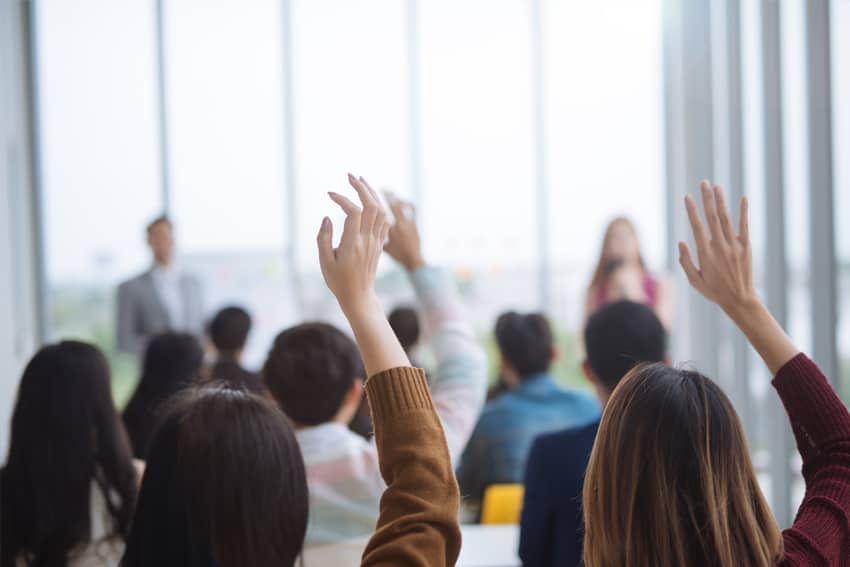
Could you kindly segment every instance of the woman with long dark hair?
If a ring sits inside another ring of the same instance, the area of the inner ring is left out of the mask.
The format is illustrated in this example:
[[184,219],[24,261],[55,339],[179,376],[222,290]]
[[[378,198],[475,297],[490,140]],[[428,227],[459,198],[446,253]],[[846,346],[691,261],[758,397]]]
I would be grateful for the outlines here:
[[141,377],[136,389],[123,413],[123,419],[129,435],[134,454],[138,458],[145,461],[153,432],[159,416],[158,409],[161,404],[198,379],[203,367],[203,350],[197,338],[189,333],[166,332],[152,338],[146,348],[143,360]]
[[787,410],[802,458],[806,492],[792,527],[781,533],[759,488],[740,420],[728,398],[714,382],[697,372],[654,365],[639,366],[622,379],[607,403],[589,463],[583,493],[585,530],[584,561],[587,567],[685,565],[714,567],[755,566],[847,565],[850,554],[850,415],[816,365],[796,348],[760,300],[754,288],[746,200],[742,200],[739,230],[735,234],[721,189],[703,182],[701,189],[706,222],[702,221],[692,197],[685,199],[697,247],[698,269],[686,244],[680,243],[680,261],[691,285],[706,298],[720,306],[747,337],[775,377],[773,384]]
[[123,551],[136,498],[137,477],[125,431],[113,405],[108,365],[102,353],[95,346],[75,341],[65,341],[42,348],[31,360],[23,373],[12,418],[9,452],[0,485],[0,567],[116,565]]
[[[182,566],[199,567],[290,567],[302,550],[307,521],[308,494],[303,463],[291,426],[278,408],[245,392],[210,386],[180,395],[154,437],[127,551],[122,563],[126,567]],[[428,390],[424,372],[411,368],[374,292],[375,271],[390,226],[374,191],[361,179],[349,178],[364,205],[362,210],[342,195],[331,195],[348,215],[338,249],[333,248],[331,222],[325,218],[318,239],[321,270],[353,330],[369,380],[366,384],[375,430],[375,441],[386,487],[376,530],[363,555],[362,565],[404,565],[437,567],[455,564],[460,549],[459,493],[443,431]]]

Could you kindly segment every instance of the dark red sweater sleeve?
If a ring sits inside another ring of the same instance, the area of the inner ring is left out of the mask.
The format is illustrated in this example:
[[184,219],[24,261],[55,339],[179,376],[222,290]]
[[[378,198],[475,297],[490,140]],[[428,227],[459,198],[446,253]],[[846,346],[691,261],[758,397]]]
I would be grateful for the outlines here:
[[792,527],[783,532],[786,565],[800,566],[829,565],[850,565],[850,415],[847,410],[817,366],[805,354],[798,354],[777,373],[773,383],[787,411],[803,462],[802,472],[806,486],[805,495]]

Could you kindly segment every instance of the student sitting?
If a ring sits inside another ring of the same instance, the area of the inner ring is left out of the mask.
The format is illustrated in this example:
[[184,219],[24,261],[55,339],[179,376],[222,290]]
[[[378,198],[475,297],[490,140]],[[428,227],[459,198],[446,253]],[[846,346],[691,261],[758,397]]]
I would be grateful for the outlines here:
[[484,491],[492,483],[522,483],[527,454],[533,440],[540,434],[568,427],[582,425],[599,418],[599,405],[591,396],[572,390],[563,389],[556,385],[549,371],[556,353],[549,323],[542,314],[523,315],[511,312],[501,316],[496,327],[496,337],[502,356],[502,376],[511,388],[486,405],[464,454],[458,474],[462,494],[474,501],[481,501]]
[[[308,496],[304,467],[291,426],[283,414],[272,403],[239,390],[210,386],[181,395],[155,436],[123,565],[127,567],[196,567],[291,567],[301,552],[308,514]],[[374,192],[362,181],[350,179],[364,205],[363,211],[343,196],[332,196],[348,213],[339,248],[332,248],[332,222],[325,218],[317,240],[323,277],[352,326],[369,379],[366,385],[375,426],[376,452],[386,484],[376,528],[364,552],[362,566],[454,566],[460,550],[459,494],[443,432],[423,372],[408,366],[408,360],[388,323],[373,288],[376,267],[389,226]]]
[[208,327],[209,337],[217,353],[217,358],[209,373],[209,379],[216,381],[224,381],[236,388],[244,388],[250,392],[260,395],[265,394],[261,376],[242,367],[240,360],[252,324],[250,315],[243,308],[232,306],[222,309],[214,316]]
[[[581,496],[585,471],[599,425],[599,419],[587,425],[541,436],[536,439],[529,454],[526,470],[519,553],[525,567],[575,567],[581,563],[583,532],[581,528]],[[665,361],[667,337],[664,327],[650,307],[629,301],[619,301],[602,307],[592,315],[585,328],[584,339],[587,355],[582,367],[586,377],[596,390],[600,403],[604,406],[619,382],[637,363]]]
[[136,458],[146,460],[148,448],[158,416],[158,409],[161,404],[175,394],[195,381],[201,378],[204,354],[200,344],[194,335],[169,331],[154,337],[146,347],[142,368],[142,375],[134,393],[123,412],[123,418]]
[[63,342],[43,347],[27,365],[20,383],[12,417],[9,450],[5,467],[0,474],[0,567],[54,565],[74,567],[113,566],[118,564],[132,517],[139,473],[134,466],[127,437],[111,397],[109,369],[105,357],[95,346],[75,341]]
[[[371,533],[378,515],[384,486],[375,445],[352,433],[347,427],[360,402],[363,373],[356,347],[344,333],[327,324],[309,323],[283,331],[276,339],[265,363],[263,373],[268,390],[295,424],[297,437],[305,462],[310,492],[310,521],[307,537],[307,545],[330,543]],[[423,312],[426,326],[432,333],[430,344],[437,363],[429,377],[431,394],[444,428],[450,453],[454,460],[464,447],[483,403],[486,377],[486,361],[462,306],[454,282],[447,272],[426,265],[421,253],[415,220],[404,215],[402,203],[394,200],[391,204],[397,220],[390,232],[386,251],[407,270]]]
[[638,366],[624,378],[609,399],[589,462],[583,492],[585,534],[583,559],[587,567],[622,565],[645,567],[664,565],[737,566],[847,566],[850,549],[850,414],[815,364],[795,347],[758,297],[753,283],[752,252],[749,239],[746,200],[742,201],[739,231],[735,234],[721,189],[704,182],[701,188],[706,221],[702,220],[690,195],[685,199],[697,247],[698,269],[686,244],[680,243],[680,261],[691,285],[707,299],[717,304],[741,330],[775,376],[773,383],[789,416],[802,460],[805,494],[791,529],[781,532],[759,487],[740,420],[729,400],[715,382],[697,372],[671,368],[659,364]]

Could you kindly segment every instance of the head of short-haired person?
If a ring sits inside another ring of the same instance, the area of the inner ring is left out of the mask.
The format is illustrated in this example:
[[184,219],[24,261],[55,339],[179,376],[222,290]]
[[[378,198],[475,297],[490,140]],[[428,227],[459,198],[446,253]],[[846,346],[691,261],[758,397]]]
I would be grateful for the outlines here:
[[239,361],[243,352],[252,323],[250,315],[247,311],[237,306],[230,306],[222,309],[214,316],[209,325],[209,336],[220,360]]
[[174,260],[175,252],[175,243],[173,225],[169,217],[162,215],[149,223],[147,227],[147,241],[152,253],[155,265],[165,267],[170,266]]
[[547,372],[558,355],[550,325],[545,316],[539,313],[523,314],[511,311],[503,314],[498,318],[495,329],[496,340],[501,356],[500,366],[501,378],[507,388],[514,388],[525,380]]
[[323,323],[305,323],[283,331],[275,339],[262,371],[265,384],[272,396],[298,429],[334,422],[349,426],[357,413],[363,398],[363,387],[365,372],[357,346],[351,338],[331,325]]
[[651,308],[643,304],[625,300],[621,300],[602,307],[590,318],[585,327],[584,334],[586,357],[582,364],[583,373],[595,389],[600,402],[604,406],[620,381],[636,364],[644,362],[662,362],[669,365],[667,353],[667,333],[662,323]]
[[421,336],[421,327],[418,314],[414,308],[403,306],[394,309],[388,316],[388,321],[402,347],[409,356],[418,344]]

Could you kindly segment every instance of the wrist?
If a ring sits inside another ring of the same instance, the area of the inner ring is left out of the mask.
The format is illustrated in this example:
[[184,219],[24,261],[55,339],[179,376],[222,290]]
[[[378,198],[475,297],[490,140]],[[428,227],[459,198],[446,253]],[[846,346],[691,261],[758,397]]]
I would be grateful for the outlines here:
[[363,296],[338,301],[345,316],[353,326],[357,321],[374,316],[375,314],[384,315],[383,309],[377,296],[373,290],[371,290]]
[[722,307],[726,314],[737,323],[748,320],[760,311],[764,309],[764,305],[756,293],[753,291],[748,295]]
[[405,260],[404,266],[407,271],[412,273],[420,268],[425,267],[426,263],[424,259],[420,253]]

